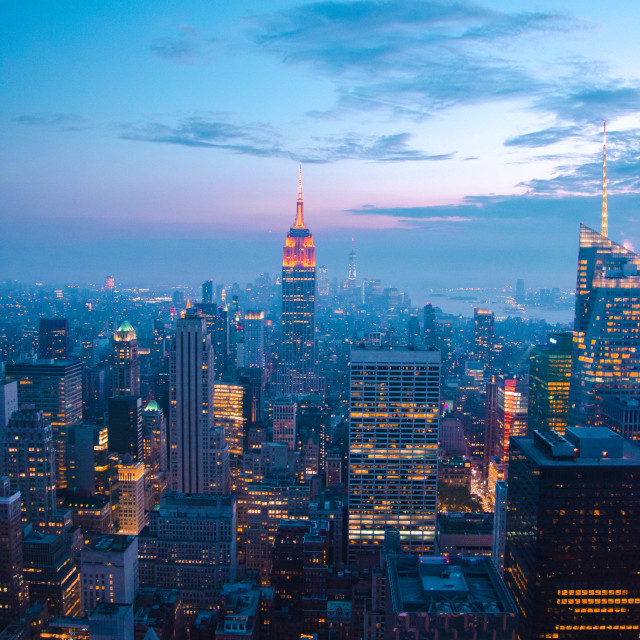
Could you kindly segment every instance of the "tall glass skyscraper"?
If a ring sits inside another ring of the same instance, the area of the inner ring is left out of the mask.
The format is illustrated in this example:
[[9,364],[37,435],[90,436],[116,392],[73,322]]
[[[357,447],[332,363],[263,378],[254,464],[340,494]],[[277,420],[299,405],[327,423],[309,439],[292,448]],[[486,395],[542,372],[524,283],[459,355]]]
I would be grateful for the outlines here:
[[318,383],[316,364],[315,323],[316,272],[315,249],[312,235],[304,221],[301,177],[300,175],[296,218],[287,235],[283,252],[282,283],[282,344],[280,358],[279,380],[282,393],[289,394],[307,394],[317,391]]
[[568,424],[583,426],[598,426],[602,424],[602,406],[605,395],[636,396],[640,394],[640,272],[640,256],[588,227],[581,225],[572,358],[572,374],[569,395]]
[[349,443],[349,556],[351,560],[384,541],[386,529],[399,530],[401,546],[404,551],[419,553],[433,553],[436,519],[440,385],[440,352],[434,349],[398,347],[362,347],[351,351],[351,377]]

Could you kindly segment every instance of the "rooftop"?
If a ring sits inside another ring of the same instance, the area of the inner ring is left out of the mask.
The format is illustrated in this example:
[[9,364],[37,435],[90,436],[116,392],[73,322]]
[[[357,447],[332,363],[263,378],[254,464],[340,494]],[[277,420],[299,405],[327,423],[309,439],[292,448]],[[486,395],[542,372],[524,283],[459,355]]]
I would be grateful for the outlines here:
[[397,614],[405,613],[456,614],[516,614],[516,607],[490,559],[485,557],[479,558],[470,558],[439,556],[418,556],[406,554],[387,557],[387,567],[393,610]]
[[130,535],[117,535],[109,534],[96,537],[92,539],[88,546],[91,550],[102,552],[123,552],[129,547],[136,538],[136,536]]

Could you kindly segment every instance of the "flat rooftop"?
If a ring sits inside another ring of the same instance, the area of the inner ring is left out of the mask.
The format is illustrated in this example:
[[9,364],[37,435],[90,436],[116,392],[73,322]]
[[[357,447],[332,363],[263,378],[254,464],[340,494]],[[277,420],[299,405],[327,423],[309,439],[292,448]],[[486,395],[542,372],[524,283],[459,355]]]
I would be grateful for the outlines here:
[[118,535],[108,534],[96,537],[91,540],[88,546],[89,549],[100,552],[123,552],[129,547],[136,538],[136,536],[130,535]]
[[419,556],[405,554],[387,557],[387,567],[392,604],[394,613],[463,614],[467,613],[480,615],[495,614],[517,614],[517,609],[498,573],[490,559],[486,557],[470,558],[439,556]]

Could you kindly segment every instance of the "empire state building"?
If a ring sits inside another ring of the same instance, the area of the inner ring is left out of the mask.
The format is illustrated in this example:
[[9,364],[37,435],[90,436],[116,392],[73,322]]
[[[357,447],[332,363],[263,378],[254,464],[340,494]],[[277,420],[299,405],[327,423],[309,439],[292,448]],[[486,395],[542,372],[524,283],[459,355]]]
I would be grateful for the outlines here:
[[306,394],[318,392],[318,381],[316,367],[315,326],[316,267],[313,236],[305,224],[303,214],[302,184],[300,171],[296,218],[295,222],[288,232],[283,252],[282,283],[282,343],[280,356],[279,379],[281,391],[287,394]]

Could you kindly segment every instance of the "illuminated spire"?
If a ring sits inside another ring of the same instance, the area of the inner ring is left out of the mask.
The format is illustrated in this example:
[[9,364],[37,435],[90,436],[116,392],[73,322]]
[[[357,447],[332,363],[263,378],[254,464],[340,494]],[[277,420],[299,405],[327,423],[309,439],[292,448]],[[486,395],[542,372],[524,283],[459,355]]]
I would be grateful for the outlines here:
[[188,309],[192,308],[191,307],[191,305],[190,300],[187,300],[186,307]]
[[303,229],[306,228],[303,217],[303,210],[302,187],[302,172],[300,164],[299,173],[299,182],[298,193],[297,208],[296,219],[293,228]]
[[603,182],[602,205],[602,230],[601,235],[608,238],[608,218],[607,195],[606,165],[606,119],[603,126],[604,134],[603,159]]

